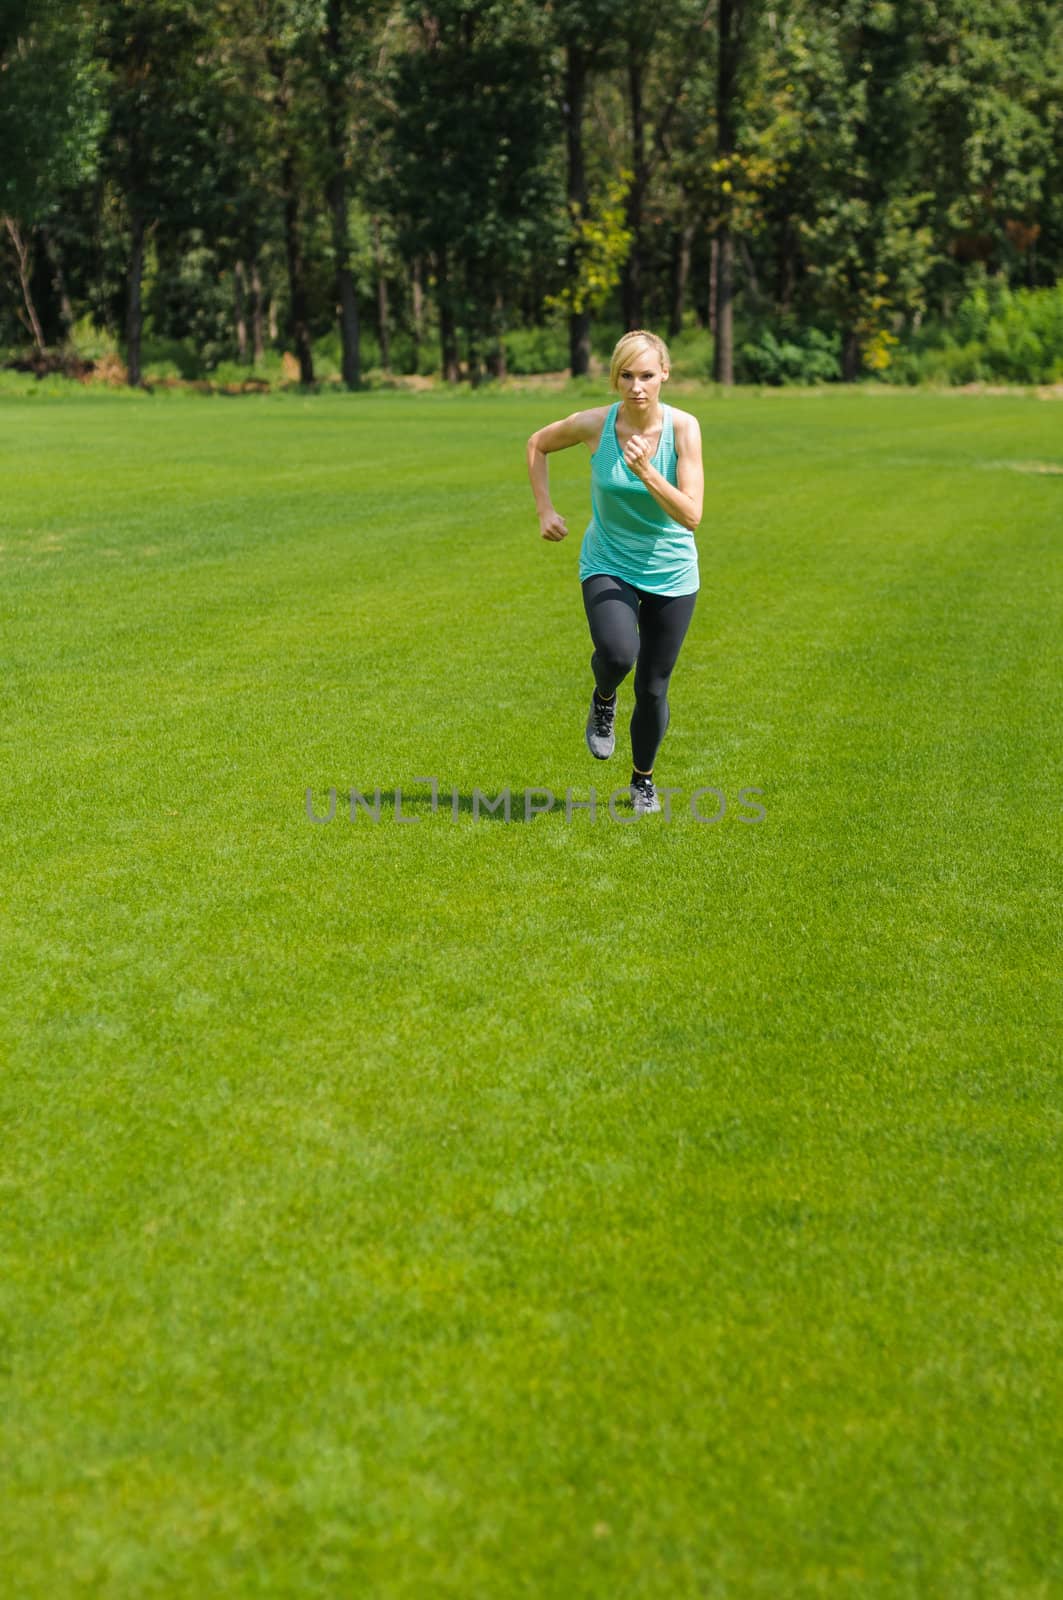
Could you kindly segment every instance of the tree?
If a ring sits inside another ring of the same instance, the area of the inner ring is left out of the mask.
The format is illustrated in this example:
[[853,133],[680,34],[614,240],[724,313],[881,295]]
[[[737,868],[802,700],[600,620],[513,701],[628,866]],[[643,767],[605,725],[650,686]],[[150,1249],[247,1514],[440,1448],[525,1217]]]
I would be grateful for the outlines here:
[[32,290],[34,240],[38,232],[43,236],[53,268],[62,282],[61,266],[48,229],[64,189],[89,181],[95,169],[103,120],[100,78],[91,61],[85,18],[76,0],[9,0],[0,20],[0,148],[5,152],[0,172],[0,216],[14,252],[26,321],[39,353],[44,353],[45,337]]
[[912,131],[919,125],[913,75],[920,43],[916,12],[922,0],[845,0],[828,15],[825,31],[813,21],[802,60],[794,64],[810,102],[804,122],[807,142],[803,153],[812,197],[796,224],[809,273],[817,283],[819,297],[840,325],[842,336],[842,377],[852,382],[864,362],[873,367],[885,363],[892,319],[923,308],[923,285],[933,260],[932,235],[922,216],[930,197],[918,189]]
[[[569,236],[566,261],[566,277],[573,284],[579,277],[591,208],[583,132],[590,76],[615,61],[620,42],[614,26],[618,9],[606,0],[556,0],[549,12],[554,38],[563,52],[564,65],[561,97],[566,149],[567,206],[569,217]],[[572,308],[569,314],[569,367],[573,376],[585,375],[589,371],[590,353],[591,306],[589,301]]]
[[106,170],[125,209],[128,249],[125,343],[129,385],[141,383],[142,289],[146,242],[150,231],[165,218],[170,226],[203,221],[218,203],[217,160],[218,93],[214,75],[202,66],[215,61],[202,17],[192,0],[100,0],[97,8],[98,50],[108,72],[109,121],[103,146]]
[[[645,323],[644,290],[648,265],[644,216],[652,182],[670,152],[670,140],[687,87],[706,55],[706,36],[715,11],[714,0],[679,0],[665,12],[636,11],[618,20],[626,51],[625,70],[631,140],[631,179],[627,196],[626,220],[631,239],[623,276],[622,313],[626,328],[640,327]],[[687,229],[687,251],[691,236],[688,219],[680,219],[678,227]]]
[[913,72],[912,101],[918,113],[918,160],[921,186],[933,194],[933,230],[943,246],[935,277],[940,292],[948,295],[971,262],[1036,283],[1038,250],[1044,250],[1044,281],[1052,282],[1063,267],[1063,238],[1052,232],[1052,202],[1058,199],[1063,122],[1063,10],[1052,0],[925,0],[918,8],[918,28],[924,48]]
[[751,19],[752,0],[719,0],[717,32],[717,71],[716,136],[721,202],[716,231],[717,253],[713,314],[714,336],[714,377],[719,384],[730,385],[734,383],[733,348],[734,249],[731,199],[734,186],[730,168],[736,156],[739,109],[739,82]]
[[548,157],[551,108],[542,88],[546,63],[531,15],[518,6],[500,6],[492,0],[438,0],[434,7],[410,6],[418,45],[397,59],[390,78],[390,110],[383,133],[387,151],[380,198],[396,218],[402,248],[432,261],[439,312],[442,374],[448,382],[458,379],[458,329],[466,331],[468,372],[475,382],[488,364],[497,367],[506,316],[507,286],[523,271],[554,206]]
[[366,19],[366,8],[353,6],[350,0],[326,0],[323,35],[324,72],[328,158],[327,199],[331,218],[344,383],[349,388],[357,388],[360,382],[359,321],[350,256],[348,217],[348,107],[350,103],[351,38],[353,15]]

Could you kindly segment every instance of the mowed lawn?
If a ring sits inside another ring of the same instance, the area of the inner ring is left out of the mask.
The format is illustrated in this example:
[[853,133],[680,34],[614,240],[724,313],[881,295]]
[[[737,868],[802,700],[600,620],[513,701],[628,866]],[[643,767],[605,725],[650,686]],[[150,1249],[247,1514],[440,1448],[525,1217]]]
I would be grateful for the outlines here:
[[[1027,398],[855,392],[672,396],[702,419],[707,473],[701,595],[677,671],[656,779],[677,789],[671,819],[612,820],[607,795],[629,779],[627,682],[616,758],[593,763],[583,742],[591,655],[575,569],[590,497],[584,452],[551,458],[567,542],[541,541],[523,465],[530,430],[591,400],[558,394],[23,399],[0,402],[0,685],[3,749],[0,959],[0,1590],[12,1600],[298,1597],[344,1600],[880,1600],[1047,1600],[1062,1593],[1061,1484],[1060,674],[1063,405]],[[690,814],[699,787],[724,797],[718,822]],[[525,819],[524,789],[552,790],[561,804]],[[512,818],[473,811],[509,788]],[[379,823],[348,798],[382,793]]]

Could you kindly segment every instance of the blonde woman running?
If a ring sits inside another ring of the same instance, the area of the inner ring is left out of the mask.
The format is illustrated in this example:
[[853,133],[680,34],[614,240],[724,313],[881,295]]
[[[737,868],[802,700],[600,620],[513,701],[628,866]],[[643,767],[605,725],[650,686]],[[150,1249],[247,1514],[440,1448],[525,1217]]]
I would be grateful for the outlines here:
[[528,440],[528,467],[543,539],[558,542],[569,532],[550,497],[547,455],[583,443],[591,452],[592,514],[580,551],[579,574],[593,646],[591,665],[594,683],[585,736],[592,755],[603,760],[614,754],[617,689],[635,665],[633,712],[630,727],[633,768],[630,789],[636,814],[661,811],[653,780],[654,762],[669,721],[667,687],[692,616],[700,581],[694,533],[702,517],[704,483],[699,423],[692,415],[660,402],[660,390],[669,375],[669,351],[659,336],[635,329],[616,343],[609,375],[618,402],[576,413],[540,429]]

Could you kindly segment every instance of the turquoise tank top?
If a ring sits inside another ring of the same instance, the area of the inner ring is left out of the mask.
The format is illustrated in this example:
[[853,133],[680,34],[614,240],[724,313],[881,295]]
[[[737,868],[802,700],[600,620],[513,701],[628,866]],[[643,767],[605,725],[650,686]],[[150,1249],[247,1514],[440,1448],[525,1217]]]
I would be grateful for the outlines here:
[[[610,574],[650,593],[674,596],[698,591],[700,584],[695,535],[663,509],[625,462],[615,434],[620,402],[615,402],[605,419],[599,444],[592,457],[592,517],[581,542],[579,580],[595,574]],[[663,419],[660,439],[651,463],[669,483],[677,486],[677,465],[672,408],[662,404]]]

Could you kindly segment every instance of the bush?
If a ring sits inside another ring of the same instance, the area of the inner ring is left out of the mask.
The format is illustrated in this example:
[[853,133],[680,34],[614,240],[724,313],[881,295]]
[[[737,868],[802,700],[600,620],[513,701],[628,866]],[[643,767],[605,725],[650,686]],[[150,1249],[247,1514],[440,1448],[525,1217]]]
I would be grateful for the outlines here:
[[567,329],[559,323],[550,323],[542,326],[509,330],[503,337],[508,372],[518,375],[560,371],[568,367],[569,355]]
[[75,323],[70,340],[71,347],[86,361],[94,361],[108,355],[118,354],[118,344],[115,338],[104,328],[96,324],[90,315],[85,315]]
[[283,366],[280,354],[268,349],[261,363],[255,366],[233,360],[220,361],[210,372],[210,381],[220,386],[238,386],[253,380],[264,381],[276,386],[283,381]]
[[[395,374],[433,376],[439,372],[440,358],[438,330],[433,323],[425,328],[415,360],[414,340],[412,334],[400,331],[393,334],[390,341],[389,351],[391,371]],[[366,362],[366,366],[379,364],[379,349],[374,335],[371,346],[377,353],[373,363]]]
[[1001,282],[984,278],[977,280],[947,323],[932,322],[910,337],[882,375],[888,382],[960,384],[974,382],[1053,383],[1063,374],[1063,281],[1050,288],[1011,290]]
[[760,327],[754,338],[745,340],[736,349],[735,368],[736,381],[771,386],[814,384],[838,381],[840,374],[841,337],[837,331],[828,331],[815,327],[800,328],[790,324]]
[[684,327],[681,333],[667,341],[672,362],[671,373],[677,379],[711,382],[713,377],[714,342],[708,329],[695,326]]
[[948,386],[984,381],[988,374],[983,359],[983,347],[976,340],[960,345],[947,341],[923,350],[901,348],[895,353],[889,367],[880,374],[883,381],[910,385],[925,384]]
[[141,370],[146,380],[172,378],[195,380],[204,376],[204,364],[203,359],[191,340],[180,340],[153,337],[149,335],[142,338],[141,347]]

